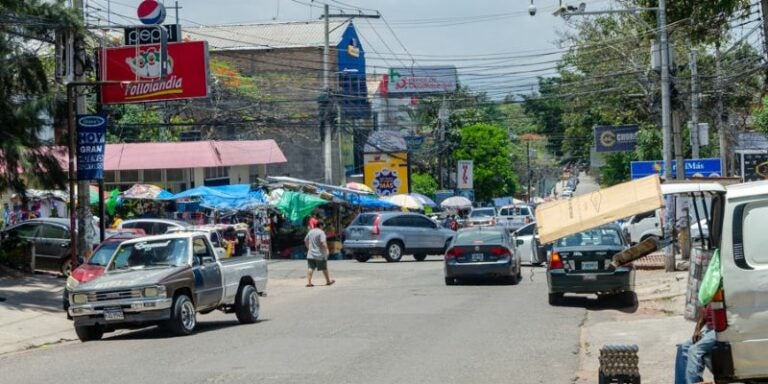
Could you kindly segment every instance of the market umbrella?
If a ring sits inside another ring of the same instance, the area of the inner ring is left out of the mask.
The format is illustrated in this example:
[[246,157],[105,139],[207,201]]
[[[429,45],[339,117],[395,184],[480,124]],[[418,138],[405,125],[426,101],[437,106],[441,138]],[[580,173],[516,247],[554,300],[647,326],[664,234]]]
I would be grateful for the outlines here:
[[123,199],[142,200],[165,200],[173,197],[173,194],[155,185],[149,184],[135,184],[129,190],[124,191],[122,195]]
[[441,202],[440,206],[444,209],[467,209],[472,207],[472,202],[468,199],[464,197],[460,196],[454,196],[449,198],[448,198]]
[[423,210],[424,208],[423,204],[415,197],[410,195],[401,194],[383,197],[382,199],[399,206],[403,208],[418,210]]
[[354,182],[350,182],[345,185],[346,188],[351,189],[358,191],[370,193],[374,193],[373,189],[367,185],[360,183]]
[[422,205],[431,207],[433,208],[437,206],[437,205],[433,200],[426,196],[422,194],[413,192],[413,193],[408,194],[411,196],[417,199]]

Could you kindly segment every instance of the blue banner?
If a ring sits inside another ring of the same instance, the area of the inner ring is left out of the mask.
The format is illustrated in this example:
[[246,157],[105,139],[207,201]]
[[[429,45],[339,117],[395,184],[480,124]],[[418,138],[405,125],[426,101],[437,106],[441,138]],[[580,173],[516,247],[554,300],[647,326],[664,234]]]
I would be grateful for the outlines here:
[[611,152],[620,152],[633,151],[636,146],[636,136],[639,129],[637,125],[625,125],[623,126],[599,126],[595,127],[595,144],[596,152],[600,153]]
[[76,119],[77,123],[77,180],[99,180],[103,179],[104,158],[106,139],[107,119],[105,115],[78,115]]
[[[708,158],[706,159],[687,159],[684,161],[685,167],[685,178],[696,177],[720,177],[722,174],[722,168],[719,158]],[[664,178],[664,161],[635,161],[631,162],[631,176],[633,180],[655,174],[657,174]],[[676,173],[676,162],[672,162],[672,172]]]
[[337,95],[337,100],[341,107],[341,113],[344,118],[350,118],[355,119],[368,118],[370,115],[370,106],[368,98],[366,71],[365,52],[361,44],[354,25],[350,22],[345,30],[337,47],[338,79],[338,83],[339,91]]

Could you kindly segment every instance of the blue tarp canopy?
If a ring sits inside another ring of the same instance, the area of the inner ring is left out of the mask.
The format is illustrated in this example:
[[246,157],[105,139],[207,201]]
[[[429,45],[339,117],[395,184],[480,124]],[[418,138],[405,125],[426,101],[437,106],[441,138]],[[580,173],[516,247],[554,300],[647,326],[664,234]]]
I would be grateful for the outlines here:
[[345,193],[334,191],[333,195],[346,201],[351,204],[360,206],[363,208],[373,209],[378,208],[386,209],[393,208],[397,208],[397,205],[386,201],[360,194]]
[[220,210],[246,210],[252,207],[266,205],[266,196],[262,190],[251,191],[250,184],[237,184],[235,185],[230,185],[210,187],[203,186],[190,189],[179,193],[172,196],[169,200],[175,200],[190,199],[199,200],[201,206]]

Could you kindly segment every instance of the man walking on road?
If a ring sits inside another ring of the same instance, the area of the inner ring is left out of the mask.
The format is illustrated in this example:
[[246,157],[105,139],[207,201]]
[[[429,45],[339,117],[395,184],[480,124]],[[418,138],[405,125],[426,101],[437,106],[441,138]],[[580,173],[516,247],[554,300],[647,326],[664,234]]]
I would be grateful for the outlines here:
[[327,267],[327,260],[329,253],[326,237],[324,230],[324,223],[321,221],[317,221],[316,227],[310,230],[305,237],[304,242],[307,249],[307,260],[308,264],[307,281],[307,287],[313,287],[312,280],[314,270],[322,271],[326,281],[326,285],[332,285],[336,281],[330,279]]

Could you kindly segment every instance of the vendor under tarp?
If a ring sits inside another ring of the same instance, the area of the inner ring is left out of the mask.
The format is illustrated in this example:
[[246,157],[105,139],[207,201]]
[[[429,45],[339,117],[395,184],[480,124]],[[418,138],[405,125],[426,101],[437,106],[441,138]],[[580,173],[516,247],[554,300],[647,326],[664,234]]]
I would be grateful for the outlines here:
[[224,211],[229,210],[247,210],[257,206],[265,205],[267,201],[263,190],[251,190],[251,186],[247,184],[237,184],[235,185],[230,185],[211,187],[202,186],[190,189],[171,196],[168,200],[174,200],[178,201],[188,199],[194,199],[199,200],[201,206],[212,209]]

